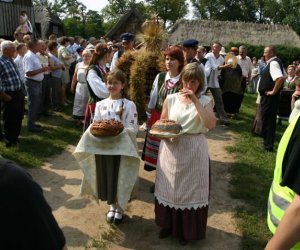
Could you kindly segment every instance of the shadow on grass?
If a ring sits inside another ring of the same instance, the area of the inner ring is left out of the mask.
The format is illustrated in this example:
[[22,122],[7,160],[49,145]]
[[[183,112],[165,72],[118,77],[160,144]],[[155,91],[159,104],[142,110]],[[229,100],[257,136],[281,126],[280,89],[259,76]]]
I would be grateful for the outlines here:
[[27,116],[23,121],[23,124],[21,134],[19,138],[19,143],[15,147],[9,148],[5,148],[5,144],[0,143],[0,151],[2,156],[15,161],[24,167],[40,167],[45,159],[64,150],[68,144],[77,143],[81,135],[82,131],[82,127],[76,127],[75,123],[70,115],[71,113],[71,107],[62,112],[53,112],[52,116],[48,118],[42,118],[37,122],[42,125],[44,129],[41,133],[36,133],[28,132],[26,124],[27,120]]

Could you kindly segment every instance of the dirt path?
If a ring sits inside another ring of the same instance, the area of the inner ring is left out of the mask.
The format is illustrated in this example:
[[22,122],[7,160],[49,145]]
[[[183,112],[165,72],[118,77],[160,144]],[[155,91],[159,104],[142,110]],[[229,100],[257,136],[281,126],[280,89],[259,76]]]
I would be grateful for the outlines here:
[[[129,204],[123,224],[116,228],[110,228],[105,221],[105,214],[109,207],[103,202],[98,203],[94,200],[79,196],[82,174],[72,154],[76,146],[70,145],[62,154],[50,159],[41,169],[32,169],[31,173],[36,181],[43,187],[45,195],[53,210],[54,214],[63,230],[67,239],[67,243],[70,250],[89,249],[100,249],[105,246],[109,249],[135,249],[152,250],[182,249],[176,240],[172,238],[161,240],[157,237],[159,230],[154,221],[154,195],[149,193],[149,188],[155,179],[155,173],[144,171],[142,161],[139,176],[139,180],[132,194],[132,200]],[[208,134],[209,148],[211,160],[211,195],[206,240],[188,244],[184,249],[196,249],[231,250],[240,249],[240,234],[237,229],[233,214],[234,209],[238,205],[238,201],[231,199],[228,193],[229,189],[229,179],[228,168],[234,159],[225,151],[225,147],[235,142],[232,133],[222,127],[218,127]],[[143,132],[140,131],[138,141],[140,152],[143,144]]]

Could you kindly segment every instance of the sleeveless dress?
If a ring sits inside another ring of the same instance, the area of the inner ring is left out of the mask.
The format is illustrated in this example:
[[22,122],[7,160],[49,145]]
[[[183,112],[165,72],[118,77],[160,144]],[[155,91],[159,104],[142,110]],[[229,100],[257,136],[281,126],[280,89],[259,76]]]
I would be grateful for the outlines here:
[[[188,241],[197,240],[205,238],[207,220],[209,193],[209,156],[207,142],[204,135],[208,130],[203,126],[194,104],[182,104],[177,94],[167,95],[168,114],[168,118],[176,121],[182,125],[184,134],[172,140],[162,140],[160,145],[155,184],[155,218],[156,224],[162,228],[170,230],[173,236],[178,237],[183,237]],[[210,103],[211,99],[207,96],[201,95],[199,101],[204,107]]]
[[[160,119],[163,103],[167,95],[172,94],[178,92],[179,88],[179,75],[175,77],[171,78],[168,73],[164,72],[158,74],[156,79],[158,83],[154,82],[151,93],[150,100],[150,105],[156,105],[152,112],[150,118],[148,122],[148,128],[150,129],[155,122]],[[151,136],[148,131],[146,135],[144,146],[142,154],[142,158],[145,162],[144,169],[147,171],[151,171],[156,169],[157,160],[159,147],[160,143],[160,139],[156,137]]]
[[78,66],[77,75],[77,82],[75,94],[73,109],[73,115],[74,117],[83,118],[88,100],[88,91],[86,78],[88,65],[84,65],[84,62],[79,62],[77,68]]

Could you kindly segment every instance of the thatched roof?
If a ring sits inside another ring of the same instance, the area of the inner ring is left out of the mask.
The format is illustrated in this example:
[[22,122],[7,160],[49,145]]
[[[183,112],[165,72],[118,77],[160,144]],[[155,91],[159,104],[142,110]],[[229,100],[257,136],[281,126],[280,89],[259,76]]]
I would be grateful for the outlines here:
[[291,45],[300,47],[300,38],[295,31],[288,26],[284,25],[264,24],[227,21],[201,20],[189,20],[181,19],[175,23],[170,32],[169,43],[174,44],[178,44],[187,39],[197,39],[202,45],[209,45],[214,41],[218,41],[225,45],[231,42],[237,42],[261,45]]
[[41,25],[41,34],[42,38],[43,38],[47,37],[49,32],[52,33],[52,31],[50,31],[51,26],[56,26],[60,29],[63,30],[63,23],[58,16],[58,15],[50,11],[50,10],[51,9],[40,6],[36,6],[35,8],[34,6],[35,18],[35,23],[40,23]]
[[35,15],[35,21],[36,23],[40,23],[44,22],[53,23],[57,25],[63,25],[63,23],[59,18],[57,14],[51,12],[49,8],[47,8],[40,6],[36,6],[34,7]]
[[146,19],[145,18],[137,9],[133,8],[121,17],[117,23],[113,26],[105,36],[113,40],[117,40],[122,33],[129,32],[135,34],[139,31],[142,24]]

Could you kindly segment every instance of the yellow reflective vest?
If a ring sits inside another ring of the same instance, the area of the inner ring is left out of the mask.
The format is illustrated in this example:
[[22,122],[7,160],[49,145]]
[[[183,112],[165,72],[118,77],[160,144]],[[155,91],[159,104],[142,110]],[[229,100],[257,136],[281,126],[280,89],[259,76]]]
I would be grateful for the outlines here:
[[[300,116],[298,116],[288,127],[283,135],[279,144],[277,153],[275,170],[274,171],[274,176],[271,188],[270,189],[268,203],[268,215],[267,220],[270,231],[274,234],[286,210],[292,201],[295,195],[294,191],[287,187],[284,187],[279,184],[282,182],[282,165],[284,158],[285,153],[292,134],[295,126]],[[300,241],[291,249],[296,250],[300,249]]]

